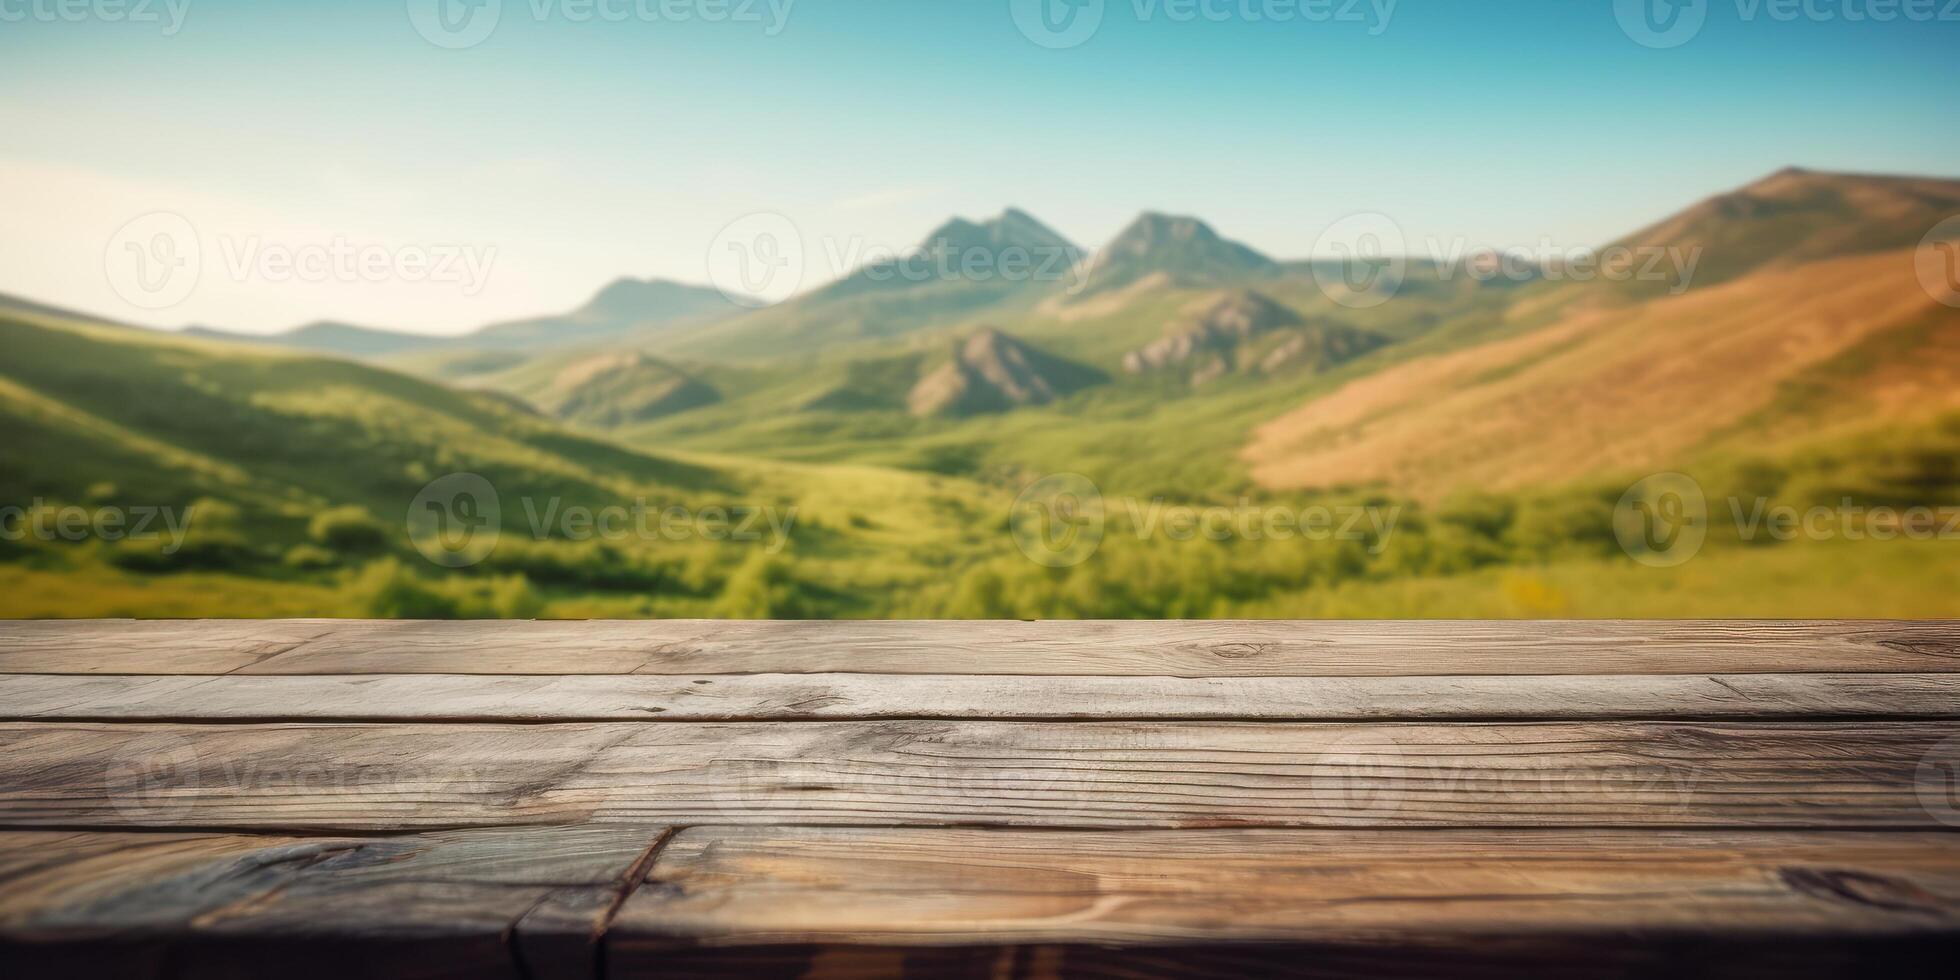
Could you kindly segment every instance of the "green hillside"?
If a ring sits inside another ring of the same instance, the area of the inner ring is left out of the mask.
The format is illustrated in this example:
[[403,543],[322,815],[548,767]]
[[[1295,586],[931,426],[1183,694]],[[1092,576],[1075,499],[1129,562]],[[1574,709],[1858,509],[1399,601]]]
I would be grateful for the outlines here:
[[[1628,485],[1658,471],[1688,472],[1714,502],[1763,500],[1795,507],[1960,508],[1960,315],[1916,284],[1910,245],[1960,201],[1960,183],[1786,172],[1682,212],[1627,240],[1701,252],[1690,289],[1562,280],[1546,270],[1495,279],[1417,260],[1387,302],[1354,308],[1322,292],[1326,261],[1275,263],[1194,220],[1147,215],[1083,269],[1091,284],[858,274],[777,307],[705,322],[641,323],[520,349],[454,348],[407,351],[378,366],[120,327],[21,301],[0,306],[0,412],[12,436],[0,449],[0,506],[193,508],[191,544],[172,553],[110,540],[0,540],[0,611],[10,615],[831,616],[1101,617],[1279,615],[1957,615],[1950,541],[1849,548],[1845,540],[1768,540],[1715,526],[1690,576],[1638,565],[1616,540],[1615,509]],[[480,564],[450,570],[423,559],[409,530],[410,504],[431,480],[459,471],[485,476],[503,500],[504,534]],[[1082,563],[1050,568],[1023,552],[1016,498],[1054,473],[1094,483],[1106,523],[1099,551]],[[555,515],[639,501],[687,512],[794,514],[769,540],[580,533]],[[1320,507],[1369,516],[1354,536],[1319,540],[1165,534],[1163,514],[1307,513]],[[1004,247],[1074,248],[1030,217],[1012,210],[988,222],[954,220],[929,234],[921,250],[997,256]],[[1785,583],[1769,592],[1726,585],[1713,572]],[[612,312],[668,291],[616,288]]]

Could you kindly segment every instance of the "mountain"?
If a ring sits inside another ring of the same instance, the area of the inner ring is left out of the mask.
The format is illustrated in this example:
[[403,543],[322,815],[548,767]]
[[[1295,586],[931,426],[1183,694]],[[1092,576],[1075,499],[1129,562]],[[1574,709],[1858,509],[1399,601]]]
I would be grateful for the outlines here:
[[707,359],[753,359],[810,352],[841,344],[879,340],[934,326],[953,326],[999,308],[1027,306],[1066,287],[1086,252],[1024,211],[1009,208],[996,217],[979,222],[956,217],[939,226],[905,254],[865,264],[832,283],[763,310],[712,325],[672,346],[674,352]]
[[[481,352],[528,351],[604,340],[637,330],[667,327],[731,314],[740,309],[716,289],[666,281],[623,278],[608,285],[583,306],[569,313],[496,323],[458,336],[425,335],[323,320],[271,335],[248,334],[200,326],[187,327],[182,334],[242,344],[255,344],[361,359],[384,358],[410,354],[443,353],[437,364],[446,364],[448,351],[466,359]],[[440,376],[449,372],[440,369],[429,372]]]
[[1829,173],[1790,167],[1731,192],[1712,197],[1613,244],[1633,248],[1700,249],[1701,260],[1694,277],[1695,286],[1711,286],[1763,268],[1788,268],[1798,263],[1914,247],[1939,220],[1960,212],[1960,181],[1924,178]]
[[[1713,452],[1769,452],[1827,434],[1915,424],[1960,407],[1960,311],[1922,288],[1915,265],[1917,243],[1960,204],[1960,182],[1785,170],[1732,193],[1699,203],[1627,240],[1657,246],[1704,250],[1692,287],[1679,295],[1627,292],[1620,283],[1566,284],[1561,291],[1523,295],[1480,337],[1455,337],[1311,399],[1257,427],[1239,455],[1257,482],[1275,489],[1377,485],[1433,499],[1464,488],[1491,491],[1565,483],[1606,474],[1650,472]],[[1577,299],[1614,293],[1619,302],[1545,302],[1548,295]]]
[[330,321],[319,321],[277,334],[263,335],[247,334],[200,326],[187,327],[181,332],[185,335],[235,343],[268,345],[294,350],[356,358],[377,357],[444,346],[452,342],[450,338],[401,332]]
[[1249,247],[1220,237],[1208,224],[1196,218],[1145,212],[1094,255],[1081,288],[1073,293],[1076,300],[1153,279],[1178,287],[1228,284],[1278,273],[1279,264]]
[[461,339],[465,346],[498,349],[518,349],[574,343],[613,336],[639,328],[669,327],[689,320],[703,320],[735,313],[741,309],[716,289],[661,280],[622,278],[606,286],[585,305],[567,314],[532,318],[489,325]]
[[1208,296],[1187,307],[1181,319],[1166,326],[1164,338],[1124,355],[1123,366],[1128,373],[1141,374],[1168,369],[1182,371],[1193,384],[1202,384],[1228,373],[1273,373],[1293,367],[1323,367],[1341,363],[1386,344],[1387,339],[1377,334],[1338,323],[1324,321],[1307,324],[1295,311],[1251,289],[1235,289]]
[[1047,404],[1077,390],[1107,379],[1095,369],[1046,354],[996,329],[985,326],[954,344],[949,360],[920,379],[907,396],[907,409],[916,416],[963,416],[999,412],[1023,406]]
[[713,403],[720,398],[715,388],[668,364],[638,351],[593,356],[562,369],[539,399],[540,407],[559,418],[587,425],[607,428],[648,420]]
[[1012,286],[1034,281],[1060,282],[1085,253],[1068,240],[1023,211],[1010,207],[997,217],[978,223],[957,216],[934,230],[905,255],[869,264],[812,293],[806,301],[818,304],[879,291],[908,291],[955,285],[993,283]]
[[693,492],[729,485],[719,473],[575,435],[496,396],[455,390],[352,361],[187,338],[171,333],[48,323],[0,313],[0,421],[9,437],[0,443],[0,499],[109,502],[179,506],[199,497],[219,498],[243,510],[246,521],[304,527],[309,516],[326,507],[357,504],[397,528],[419,490],[432,479],[453,472],[474,472],[491,481],[510,507],[522,495],[600,502],[643,489]]
[[142,329],[131,325],[6,294],[0,294],[0,315],[9,315],[39,319],[51,319],[73,323],[82,323],[122,329]]

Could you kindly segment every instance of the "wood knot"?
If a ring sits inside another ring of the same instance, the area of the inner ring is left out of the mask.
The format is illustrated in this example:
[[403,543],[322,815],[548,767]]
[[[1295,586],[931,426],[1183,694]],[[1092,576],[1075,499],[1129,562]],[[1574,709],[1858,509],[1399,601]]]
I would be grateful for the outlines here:
[[1241,642],[1231,642],[1216,645],[1211,648],[1212,654],[1218,658],[1230,660],[1241,660],[1254,658],[1271,652],[1275,644],[1267,643]]
[[1911,883],[1866,872],[1838,869],[1787,867],[1779,870],[1780,880],[1795,890],[1812,897],[1870,908],[1943,916],[1947,914],[1938,897]]

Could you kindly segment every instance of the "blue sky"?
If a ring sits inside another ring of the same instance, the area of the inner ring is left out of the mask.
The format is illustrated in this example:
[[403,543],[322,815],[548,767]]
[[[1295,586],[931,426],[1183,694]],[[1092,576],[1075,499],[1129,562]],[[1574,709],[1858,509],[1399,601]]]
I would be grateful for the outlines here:
[[[1304,257],[1327,225],[1354,211],[1386,212],[1412,237],[1461,237],[1486,245],[1594,245],[1782,166],[1952,175],[1960,171],[1960,133],[1951,99],[1960,86],[1960,21],[1846,22],[1872,0],[1809,0],[1833,21],[1779,20],[1753,0],[1707,0],[1706,24],[1684,45],[1656,50],[1629,39],[1609,2],[1402,0],[1389,11],[1357,3],[1358,21],[1245,19],[1268,0],[1210,0],[1220,19],[1178,19],[1164,0],[1108,0],[1099,29],[1080,46],[1050,50],[1017,29],[1008,0],[793,0],[782,19],[761,0],[750,20],[692,20],[642,18],[629,0],[624,21],[575,20],[563,0],[507,0],[488,39],[459,51],[433,45],[411,26],[407,1],[192,0],[174,35],[162,24],[38,17],[34,0],[0,3],[0,290],[156,324],[206,323],[264,332],[320,317],[447,333],[494,319],[569,308],[620,274],[704,281],[707,245],[727,222],[762,209],[789,215],[823,263],[863,246],[904,247],[949,215],[985,216],[1018,205],[1089,247],[1102,243],[1142,208],[1197,214],[1226,234],[1282,258]],[[131,307],[104,281],[103,248],[126,220],[157,209],[183,214],[204,234],[302,244],[338,237],[361,243],[495,248],[494,274],[468,295],[451,283],[367,281],[284,282],[206,274],[191,297],[162,310]]]

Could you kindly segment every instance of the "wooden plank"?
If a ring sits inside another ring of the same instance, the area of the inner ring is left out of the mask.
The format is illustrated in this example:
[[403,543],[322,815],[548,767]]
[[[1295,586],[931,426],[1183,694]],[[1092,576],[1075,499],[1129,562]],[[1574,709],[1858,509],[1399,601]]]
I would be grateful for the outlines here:
[[329,621],[134,621],[130,620],[0,621],[0,673],[92,673],[221,674],[246,667],[334,631],[336,624]]
[[983,975],[1006,976],[1100,975],[1515,976],[1519,967],[1550,968],[1558,975],[1844,975],[1850,967],[1884,965],[1913,975],[1946,976],[1960,942],[1960,834],[1291,831],[1079,832],[714,827],[685,829],[663,850],[648,879],[627,901],[606,937],[608,976]]
[[1960,722],[1604,722],[1409,724],[896,721],[874,722],[481,725],[477,724],[197,725],[40,722],[0,724],[0,825],[369,829],[599,821],[640,823],[971,824],[1061,827],[1354,826],[1941,827],[1955,816],[1937,780],[1960,746]]
[[597,939],[617,902],[645,870],[640,860],[663,829],[614,826],[473,831],[376,838],[253,837],[200,834],[0,832],[0,957],[28,976],[125,976],[246,975],[274,969],[281,976],[595,976]]
[[923,719],[1141,719],[1398,720],[1870,717],[1960,717],[1960,674],[1817,674],[1378,677],[1153,677],[837,674],[770,674],[762,675],[616,675],[518,676],[440,675],[167,676],[141,675],[0,675],[0,720],[227,721],[711,721]]
[[[0,624],[0,673],[164,673],[372,674],[377,673],[555,674],[887,673],[916,674],[1264,676],[1395,676],[1471,674],[1674,674],[1810,672],[1960,672],[1960,625],[1953,622],[1418,622],[723,622],[709,621],[444,623],[300,621],[266,624],[108,622]],[[319,630],[272,656],[256,659],[253,636],[275,646]]]

